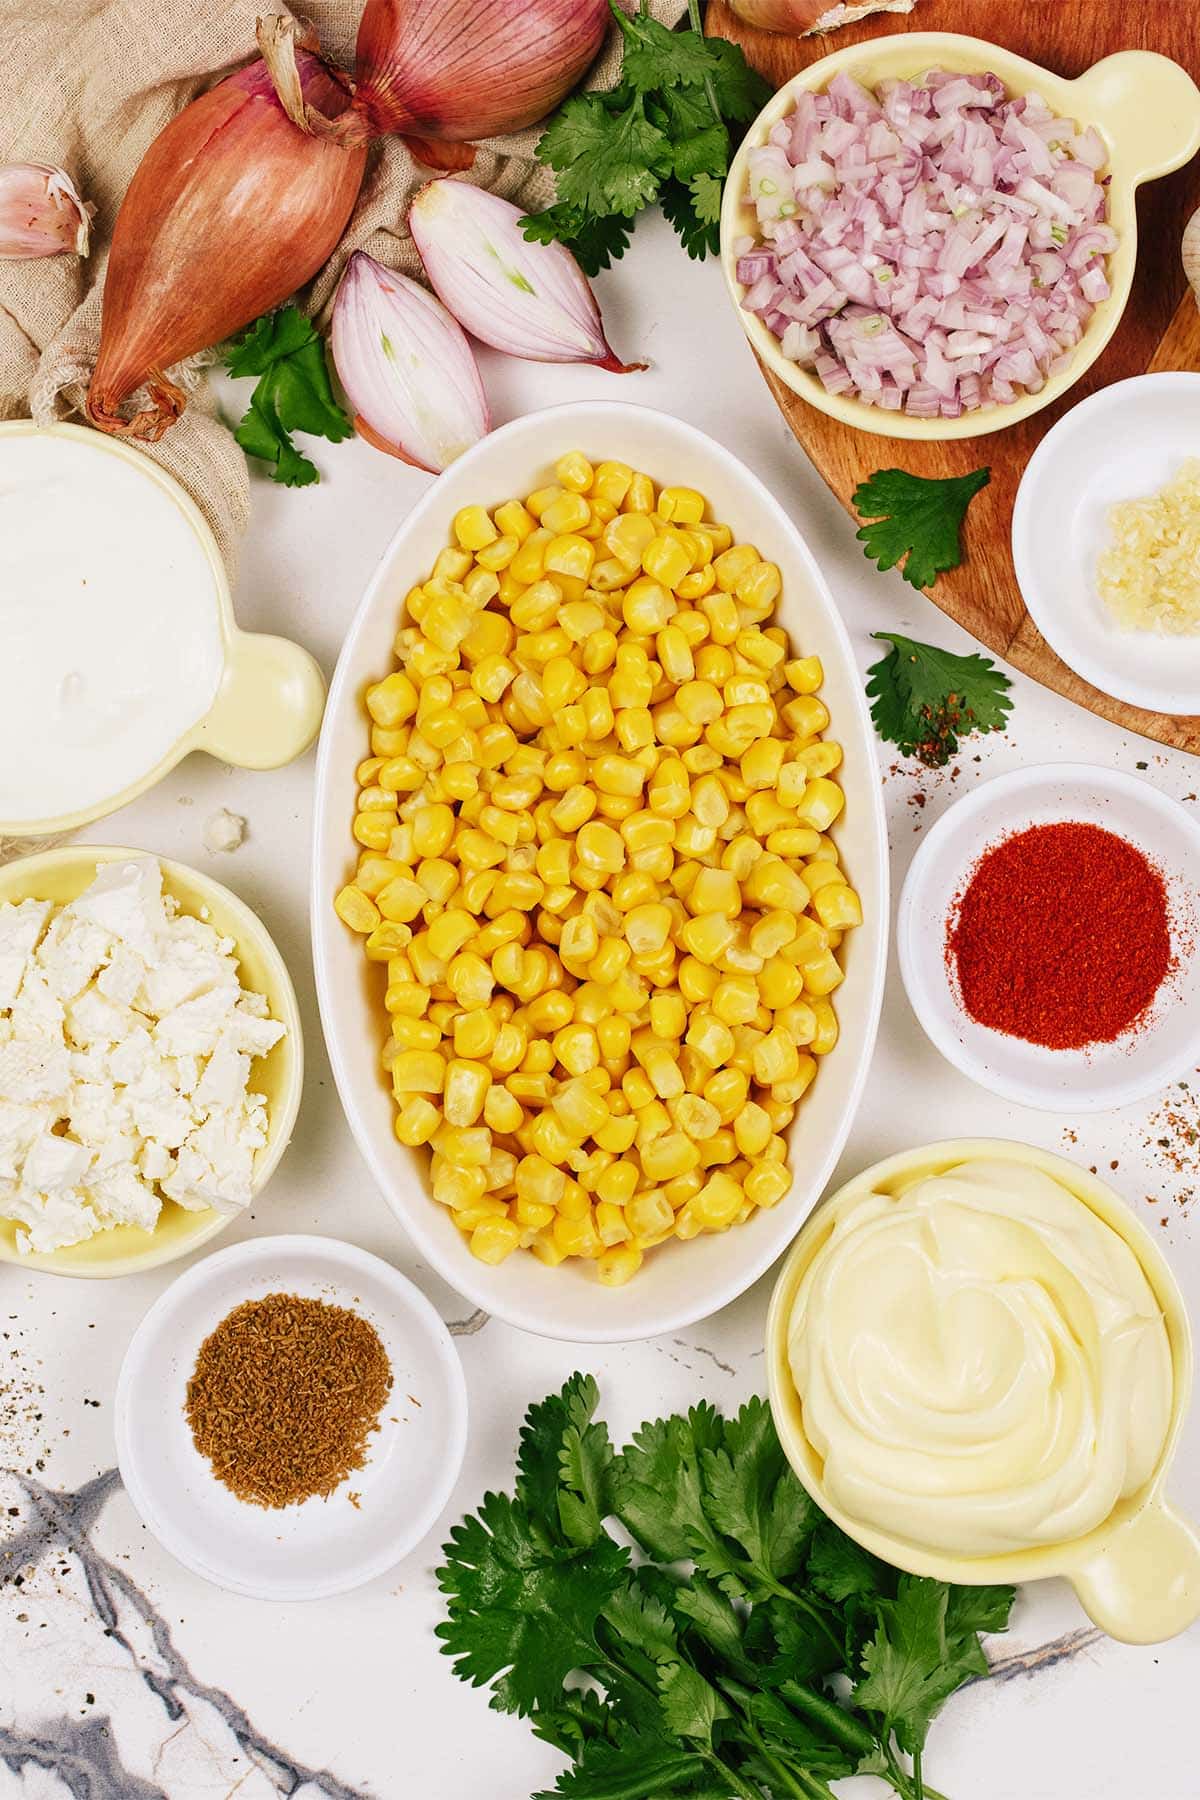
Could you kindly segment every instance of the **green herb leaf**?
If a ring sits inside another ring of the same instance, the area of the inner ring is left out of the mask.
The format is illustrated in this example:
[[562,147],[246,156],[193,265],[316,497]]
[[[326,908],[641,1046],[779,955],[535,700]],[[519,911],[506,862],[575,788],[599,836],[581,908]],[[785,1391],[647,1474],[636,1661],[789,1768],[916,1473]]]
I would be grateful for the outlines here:
[[893,649],[868,670],[867,693],[872,701],[871,716],[881,737],[931,766],[942,766],[957,751],[960,737],[1005,728],[1012,702],[1008,695],[1009,679],[987,658],[978,653],[958,655],[894,633],[874,633],[875,639],[891,643]]
[[456,1658],[455,1672],[476,1686],[496,1678],[493,1703],[501,1710],[526,1714],[559,1701],[566,1676],[598,1659],[594,1633],[599,1614],[627,1577],[628,1553],[607,1536],[586,1552],[571,1554],[547,1544],[524,1508],[503,1495],[487,1494],[478,1512],[456,1527],[446,1548],[447,1563],[436,1573],[439,1585],[448,1598],[448,1619],[436,1628],[446,1653]]
[[718,1449],[722,1441],[722,1420],[712,1407],[703,1402],[686,1415],[644,1424],[614,1465],[614,1510],[643,1548],[661,1561],[669,1563],[689,1557],[715,1538],[704,1511],[704,1491],[699,1462],[701,1451]]
[[854,1596],[872,1597],[893,1592],[894,1574],[888,1567],[827,1521],[822,1520],[815,1533],[808,1559],[808,1579],[812,1586],[835,1603],[842,1603]]
[[865,553],[884,572],[906,557],[902,575],[911,585],[923,589],[933,584],[938,573],[958,567],[962,559],[960,532],[970,500],[990,481],[990,470],[982,467],[966,475],[941,479],[922,478],[899,469],[879,470],[857,488],[851,500],[861,519],[870,521],[855,534],[865,545]]
[[688,1664],[677,1663],[665,1666],[659,1670],[660,1695],[663,1715],[668,1728],[677,1736],[711,1746],[716,1721],[731,1717],[730,1709],[715,1688],[695,1669]]
[[529,1407],[519,1434],[516,1487],[518,1500],[536,1518],[550,1528],[557,1523],[558,1498],[565,1435],[571,1426],[592,1418],[599,1400],[598,1387],[590,1375],[574,1374],[559,1392]]
[[617,1591],[605,1606],[603,1616],[606,1622],[626,1644],[640,1651],[655,1663],[667,1663],[679,1658],[679,1647],[676,1629],[667,1611],[658,1599],[632,1583]]
[[786,1462],[766,1401],[754,1396],[725,1427],[723,1449],[702,1453],[708,1517],[720,1532],[740,1546],[752,1568],[767,1586],[795,1573],[801,1564],[803,1548],[821,1516]]
[[895,1600],[881,1604],[879,1630],[862,1655],[866,1675],[853,1691],[854,1705],[882,1716],[885,1740],[893,1731],[902,1748],[912,1754],[922,1750],[933,1715],[955,1689],[971,1676],[986,1673],[987,1665],[976,1636],[951,1640],[946,1632],[947,1585],[903,1574]]
[[688,1790],[706,1774],[706,1763],[697,1751],[642,1732],[632,1732],[615,1745],[597,1740],[586,1748],[575,1768],[562,1772],[553,1793],[542,1792],[535,1800],[647,1800],[647,1796],[672,1795]]
[[340,442],[354,433],[351,421],[334,398],[322,342],[310,322],[292,305],[260,318],[230,350],[225,363],[232,377],[259,377],[247,411],[234,435],[248,454],[273,464],[272,479],[288,486],[304,486],[320,480],[316,467],[294,447],[290,433],[298,431]]
[[[536,154],[555,171],[558,203],[523,222],[526,235],[542,242],[555,237],[568,244],[590,274],[620,257],[628,241],[627,223],[643,208],[659,199],[691,256],[704,256],[717,245],[721,186],[728,170],[733,140],[769,98],[769,85],[749,67],[739,47],[695,29],[670,30],[640,9],[632,16],[609,0],[624,40],[621,81],[610,93],[573,95],[553,118],[539,142]],[[615,233],[606,222],[614,218],[627,222]]]

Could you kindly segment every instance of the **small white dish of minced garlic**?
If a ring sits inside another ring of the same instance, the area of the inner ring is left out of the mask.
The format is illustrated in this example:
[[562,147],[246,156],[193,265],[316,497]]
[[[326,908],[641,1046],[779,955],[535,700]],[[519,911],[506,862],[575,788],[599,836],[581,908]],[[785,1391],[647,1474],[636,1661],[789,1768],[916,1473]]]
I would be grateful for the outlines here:
[[1200,372],[1171,372],[1131,378],[1093,394],[1058,421],[1033,454],[1021,482],[1014,509],[1012,543],[1016,574],[1030,617],[1051,647],[1073,670],[1111,697],[1175,716],[1200,714],[1200,553],[1191,582],[1187,576],[1191,546],[1200,546]]

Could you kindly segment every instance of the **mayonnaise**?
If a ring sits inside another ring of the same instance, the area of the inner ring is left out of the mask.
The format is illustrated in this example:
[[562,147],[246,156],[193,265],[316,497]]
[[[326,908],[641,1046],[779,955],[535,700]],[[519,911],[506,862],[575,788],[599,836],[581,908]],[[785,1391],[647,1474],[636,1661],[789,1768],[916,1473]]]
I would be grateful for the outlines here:
[[84,810],[124,790],[149,772],[212,705],[220,678],[223,658],[215,583],[202,543],[170,496],[122,457],[79,439],[54,434],[0,435],[0,818],[10,823],[45,819]]
[[973,1558],[1075,1539],[1104,1522],[1120,1499],[1137,1491],[1153,1473],[1168,1432],[1174,1383],[1163,1313],[1130,1246],[1081,1201],[1041,1169],[1003,1160],[977,1160],[919,1180],[897,1197],[868,1191],[851,1200],[803,1276],[789,1324],[789,1357],[808,1439],[824,1463],[823,1482],[830,1504],[846,1518],[931,1552]]

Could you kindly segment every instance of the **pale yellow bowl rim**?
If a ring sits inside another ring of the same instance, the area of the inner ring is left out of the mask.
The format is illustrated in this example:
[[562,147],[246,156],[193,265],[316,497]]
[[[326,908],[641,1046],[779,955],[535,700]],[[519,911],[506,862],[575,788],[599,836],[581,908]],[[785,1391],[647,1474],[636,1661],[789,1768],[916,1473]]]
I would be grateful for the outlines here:
[[[215,538],[202,512],[178,481],[143,451],[102,432],[63,421],[42,426],[29,419],[0,420],[0,437],[61,437],[85,445],[89,451],[115,456],[160,489],[179,511],[199,541],[210,571],[222,649],[222,674],[215,697],[203,716],[182,734],[153,768],[122,790],[74,812],[38,820],[0,821],[0,838],[22,839],[70,833],[123,807],[153,787],[193,750],[203,749],[237,766],[270,769],[295,758],[315,740],[323,714],[325,686],[321,670],[308,651],[286,639],[242,631],[236,622],[227,570]],[[277,668],[283,691],[275,693],[260,671],[268,649]],[[225,714],[221,728],[214,734],[213,723],[220,710]]]
[[[952,1139],[906,1150],[871,1165],[823,1201],[804,1224],[779,1271],[768,1312],[765,1337],[769,1397],[778,1435],[792,1469],[816,1503],[852,1538],[885,1561],[910,1573],[957,1584],[1016,1583],[1081,1570],[1161,1492],[1178,1444],[1189,1401],[1192,1381],[1192,1336],[1185,1302],[1169,1263],[1147,1229],[1108,1183],[1066,1158],[1014,1139]],[[971,1559],[931,1553],[925,1548],[865,1527],[832,1504],[815,1466],[818,1460],[804,1432],[800,1402],[791,1375],[788,1354],[788,1326],[797,1290],[810,1263],[829,1236],[839,1208],[851,1199],[925,1173],[940,1174],[972,1158],[999,1159],[1043,1171],[1063,1185],[1124,1239],[1138,1260],[1163,1311],[1172,1356],[1173,1390],[1171,1421],[1156,1469],[1142,1490],[1119,1505],[1103,1524],[1079,1539],[1004,1554]]]
[[[724,190],[720,227],[722,267],[729,294],[748,341],[772,375],[815,408],[848,425],[881,436],[930,441],[979,437],[1023,421],[1061,398],[1099,357],[1119,325],[1132,288],[1137,249],[1136,188],[1185,164],[1200,148],[1200,91],[1180,65],[1153,52],[1126,51],[1107,57],[1071,81],[990,42],[958,33],[914,32],[885,36],[846,46],[809,65],[781,87],[751,125],[733,161]],[[855,398],[827,393],[818,377],[783,356],[778,339],[757,316],[746,313],[740,302],[747,289],[737,280],[733,245],[740,236],[758,235],[753,210],[744,200],[749,152],[764,143],[771,127],[793,109],[797,92],[824,88],[837,73],[846,72],[870,86],[887,77],[912,75],[935,66],[994,72],[1012,93],[1038,89],[1056,113],[1096,127],[1109,145],[1111,182],[1108,218],[1121,241],[1107,261],[1112,294],[1097,306],[1067,366],[1037,391],[1003,406],[986,407],[953,419],[920,419],[901,412],[888,414]]]
[[[0,865],[0,902],[39,897],[39,880],[49,872],[76,868],[83,874],[115,861],[152,856],[161,866],[167,891],[175,891],[186,911],[195,911],[189,892],[213,909],[214,922],[233,938],[240,962],[245,944],[251,944],[269,974],[263,989],[273,1016],[287,1028],[277,1048],[281,1058],[280,1097],[268,1107],[268,1140],[256,1154],[251,1204],[258,1199],[289,1143],[298,1113],[303,1084],[303,1034],[297,995],[284,959],[265,925],[235,893],[199,870],[152,852],[124,847],[81,844],[60,846]],[[22,1269],[90,1279],[101,1279],[142,1272],[187,1256],[221,1233],[241,1213],[225,1214],[212,1208],[192,1213],[177,1207],[178,1226],[169,1239],[156,1232],[135,1234],[146,1241],[144,1248],[100,1261],[87,1253],[103,1236],[51,1253],[22,1255],[0,1235],[0,1260]]]

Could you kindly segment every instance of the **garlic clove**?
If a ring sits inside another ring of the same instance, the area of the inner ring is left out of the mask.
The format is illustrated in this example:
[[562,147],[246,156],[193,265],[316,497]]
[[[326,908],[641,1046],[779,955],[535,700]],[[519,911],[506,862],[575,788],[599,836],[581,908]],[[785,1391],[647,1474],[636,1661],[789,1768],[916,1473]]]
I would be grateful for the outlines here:
[[386,268],[360,250],[350,258],[335,300],[330,337],[334,362],[361,435],[377,447],[432,472],[440,472],[491,429],[490,413],[475,359],[463,331],[441,302],[412,279]]
[[1183,269],[1195,295],[1197,306],[1200,307],[1200,208],[1190,218],[1185,228],[1181,246]]
[[593,291],[569,250],[563,244],[530,242],[523,234],[521,209],[497,195],[465,182],[439,179],[421,188],[410,209],[409,226],[435,291],[461,324],[477,338],[503,352],[530,360],[592,363],[617,373],[647,366],[621,363],[608,344]]
[[81,198],[69,176],[61,169],[48,164],[30,163],[0,167],[0,260],[31,259],[63,254],[88,255],[91,222],[96,207]]

